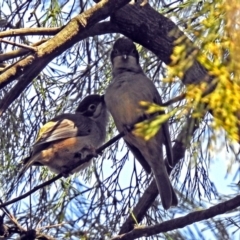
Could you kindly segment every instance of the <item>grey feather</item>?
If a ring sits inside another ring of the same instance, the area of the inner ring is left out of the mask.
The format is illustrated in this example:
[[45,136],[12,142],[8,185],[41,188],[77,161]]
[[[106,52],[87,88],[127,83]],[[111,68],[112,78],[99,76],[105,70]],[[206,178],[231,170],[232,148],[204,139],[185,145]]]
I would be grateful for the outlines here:
[[[60,173],[66,168],[86,157],[94,149],[98,147],[105,141],[106,135],[106,128],[108,120],[108,114],[103,97],[96,95],[89,95],[80,103],[75,114],[60,114],[44,125],[37,140],[33,146],[31,156],[23,160],[24,166],[19,176],[19,179],[25,171],[32,165],[37,165],[39,166],[44,165],[50,168],[53,172]],[[74,171],[75,172],[84,168],[90,164],[90,162],[83,164]]]
[[151,172],[151,168],[148,163],[145,159],[141,152],[133,145],[125,140],[126,144],[130,150],[133,154],[134,156],[139,162],[142,166],[146,172],[150,174]]
[[[123,131],[126,125],[129,125],[138,122],[139,119],[149,117],[139,107],[139,101],[145,101],[152,102],[161,105],[161,98],[154,84],[144,73],[139,63],[139,57],[135,46],[131,40],[125,38],[121,38],[115,42],[111,56],[111,60],[113,67],[112,72],[113,78],[111,84],[107,87],[105,95],[105,100],[107,107],[113,118],[118,131]],[[127,145],[144,168],[149,173],[151,169],[155,178],[162,202],[164,208],[167,209],[173,205],[177,205],[177,198],[170,182],[163,159],[162,148],[163,142],[166,146],[169,166],[173,163],[171,142],[167,123],[165,123],[154,137],[147,141],[130,133],[124,136],[124,139]]]

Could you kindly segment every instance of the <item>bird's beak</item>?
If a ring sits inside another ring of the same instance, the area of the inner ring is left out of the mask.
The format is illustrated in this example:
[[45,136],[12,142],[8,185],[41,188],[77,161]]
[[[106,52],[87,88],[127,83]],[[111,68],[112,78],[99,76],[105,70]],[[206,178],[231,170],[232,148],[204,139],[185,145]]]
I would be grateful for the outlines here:
[[128,56],[129,55],[125,54],[122,56],[124,60],[127,60]]

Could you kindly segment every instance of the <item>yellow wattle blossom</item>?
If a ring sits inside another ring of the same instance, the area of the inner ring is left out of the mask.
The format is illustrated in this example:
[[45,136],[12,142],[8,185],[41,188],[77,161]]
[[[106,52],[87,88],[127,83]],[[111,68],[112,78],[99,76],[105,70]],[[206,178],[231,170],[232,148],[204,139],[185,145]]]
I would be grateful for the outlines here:
[[176,41],[176,46],[171,57],[172,61],[169,67],[168,77],[164,81],[172,82],[177,78],[182,79],[185,73],[194,62],[196,60],[201,63],[216,83],[216,88],[209,94],[205,96],[204,92],[207,90],[209,83],[201,81],[201,83],[193,83],[186,86],[186,104],[183,106],[187,109],[194,109],[194,116],[200,118],[202,109],[197,109],[200,103],[205,104],[206,108],[212,112],[214,119],[212,125],[213,129],[218,129],[223,127],[228,134],[229,138],[239,141],[240,115],[240,38],[240,0],[218,0],[220,1],[205,2],[202,7],[199,19],[199,23],[196,30],[191,23],[185,31],[189,34],[195,37],[194,42],[190,42],[183,36]]

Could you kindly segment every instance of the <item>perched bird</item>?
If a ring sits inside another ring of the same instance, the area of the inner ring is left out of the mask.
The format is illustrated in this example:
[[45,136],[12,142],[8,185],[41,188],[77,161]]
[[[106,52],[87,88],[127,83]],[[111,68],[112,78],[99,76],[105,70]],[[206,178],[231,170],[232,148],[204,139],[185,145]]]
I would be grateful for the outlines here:
[[[146,115],[143,110],[140,109],[139,102],[144,101],[155,103],[161,105],[162,103],[161,98],[154,84],[144,73],[139,63],[139,55],[135,45],[130,39],[124,38],[120,38],[115,42],[111,53],[112,71],[113,79],[109,86],[107,87],[104,99],[105,99],[106,105],[114,120],[116,126],[119,132],[126,131],[128,126],[153,116]],[[169,134],[168,123],[164,123],[158,132],[154,137],[147,141],[140,137],[135,136],[131,131],[124,136],[124,139],[128,147],[139,162],[148,173],[152,171],[156,181],[164,209],[168,209],[178,203],[177,197],[170,182],[162,154],[162,143],[166,144],[166,149],[169,165],[172,166],[173,162],[171,142]]]
[[[78,106],[74,114],[68,113],[62,114],[57,116],[44,125],[40,130],[37,139],[32,148],[31,156],[23,160],[25,165],[21,171],[22,175],[31,165],[44,165],[54,172],[59,173],[63,172],[69,168],[70,166],[84,158],[89,154],[95,154],[95,148],[99,147],[104,142],[106,135],[106,128],[108,119],[108,115],[103,96],[97,95],[89,95]],[[76,172],[89,166],[91,161],[87,161],[71,172]]]

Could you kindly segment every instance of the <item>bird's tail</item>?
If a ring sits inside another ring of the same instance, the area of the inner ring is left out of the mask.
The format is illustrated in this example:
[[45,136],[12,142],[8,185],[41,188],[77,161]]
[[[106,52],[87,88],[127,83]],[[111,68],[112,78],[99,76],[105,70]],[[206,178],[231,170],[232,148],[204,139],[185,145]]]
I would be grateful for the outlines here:
[[170,168],[173,168],[174,166],[174,161],[173,157],[172,146],[169,130],[168,122],[166,122],[162,125],[162,129],[164,138],[164,144],[166,148],[167,162]]
[[172,186],[168,175],[166,169],[164,165],[163,166],[153,167],[152,169],[155,179],[157,186],[161,199],[163,207],[163,208],[167,210],[168,209],[172,206],[176,206],[178,204],[178,200],[175,192]]
[[27,170],[33,163],[34,161],[31,156],[25,158],[21,161],[23,165],[23,166],[21,170],[19,172],[17,179],[19,181]]

